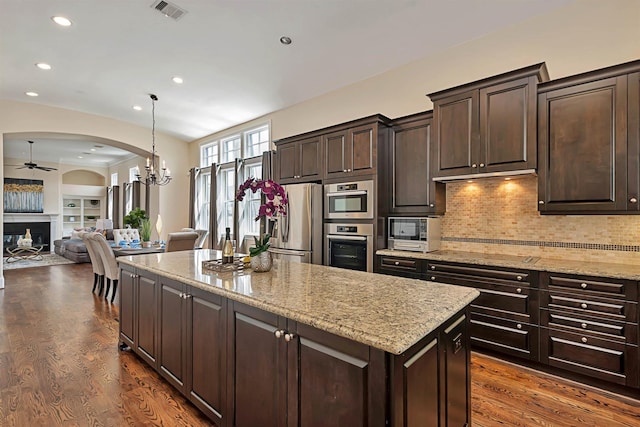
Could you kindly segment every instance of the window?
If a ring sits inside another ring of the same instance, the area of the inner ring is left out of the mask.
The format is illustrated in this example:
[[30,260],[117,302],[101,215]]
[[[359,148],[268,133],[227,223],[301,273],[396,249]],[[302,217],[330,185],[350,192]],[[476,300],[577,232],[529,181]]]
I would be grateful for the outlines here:
[[219,149],[218,142],[213,142],[202,146],[201,148],[200,163],[200,167],[207,167],[214,163],[219,163]]
[[129,168],[129,182],[131,183],[137,181],[138,179],[136,175],[137,171],[137,167],[131,167],[133,168]]
[[262,127],[245,132],[244,136],[245,144],[245,152],[243,158],[248,158],[258,156],[264,152],[269,150],[269,128],[267,125]]
[[111,181],[110,179],[111,186],[117,186],[118,184],[118,173],[116,172],[111,174]]
[[133,184],[129,183],[125,183],[124,187],[126,204],[125,202],[125,212],[128,213],[132,211],[133,209]]
[[234,165],[231,165],[231,167],[221,168],[219,174],[217,193],[217,206],[216,206],[218,230],[220,236],[225,236],[225,228],[230,227],[233,231],[233,212],[235,196],[235,177]]
[[196,229],[203,229],[208,230],[210,222],[210,205],[211,187],[211,172],[201,172],[197,178],[196,184],[197,188],[196,199]]
[[237,158],[241,158],[241,137],[237,135],[232,137],[221,140],[221,155],[223,163],[230,162]]
[[[247,190],[245,196],[244,200],[240,205],[241,209],[243,209],[240,219],[240,228],[243,235],[253,235],[258,236],[260,232],[260,222],[254,220],[257,216],[261,202],[261,192],[253,193],[249,190]],[[262,164],[258,162],[250,164],[245,164],[243,180],[253,177],[259,179],[262,177]]]

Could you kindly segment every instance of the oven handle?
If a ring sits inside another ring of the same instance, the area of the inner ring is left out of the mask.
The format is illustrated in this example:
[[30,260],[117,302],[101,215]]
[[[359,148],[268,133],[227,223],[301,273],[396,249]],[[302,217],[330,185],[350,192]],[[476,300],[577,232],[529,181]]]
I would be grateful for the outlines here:
[[326,193],[326,197],[342,196],[346,195],[350,196],[361,195],[367,195],[367,191],[345,191],[341,192],[330,192]]
[[341,235],[326,235],[327,240],[344,240],[361,241],[365,241],[367,240],[367,236],[361,236]]

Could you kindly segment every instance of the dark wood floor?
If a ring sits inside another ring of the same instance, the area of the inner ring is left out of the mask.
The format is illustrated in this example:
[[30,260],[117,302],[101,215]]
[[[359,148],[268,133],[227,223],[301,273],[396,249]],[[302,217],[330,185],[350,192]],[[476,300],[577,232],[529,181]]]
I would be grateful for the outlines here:
[[[91,293],[92,270],[89,263],[4,271],[6,289],[0,291],[0,426],[44,426],[65,425],[88,426],[158,425],[169,426],[205,426],[209,424],[199,411],[134,355],[117,349],[118,307]],[[640,402],[586,387],[474,353],[472,360],[472,377],[473,423],[474,427],[497,426],[640,426]]]

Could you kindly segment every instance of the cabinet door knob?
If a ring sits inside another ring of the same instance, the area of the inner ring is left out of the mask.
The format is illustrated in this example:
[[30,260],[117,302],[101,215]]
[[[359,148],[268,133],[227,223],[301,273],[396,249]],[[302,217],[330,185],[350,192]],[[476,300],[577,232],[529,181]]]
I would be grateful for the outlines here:
[[484,163],[480,163],[480,165],[479,165],[481,168],[486,166],[485,165]]
[[477,164],[475,163],[473,163],[472,166],[472,168],[477,168]]
[[346,173],[347,171],[347,169],[343,169],[343,173]]
[[436,277],[435,276],[431,276],[430,280],[433,281],[437,280],[436,279]]
[[520,324],[518,324],[516,325],[517,329],[522,329],[522,325]]
[[519,275],[515,278],[519,281],[520,281],[524,278],[523,277]]
[[522,294],[522,289],[521,288],[517,288],[516,291],[516,292],[520,294],[521,292]]
[[435,206],[432,202],[429,206],[433,208]]
[[434,270],[437,268],[433,265],[432,264],[430,268],[432,269],[430,270]]
[[352,170],[351,169],[347,169],[347,172],[352,172]]
[[588,341],[589,340],[585,337],[582,337],[581,340],[583,343],[587,343]]
[[543,205],[545,202],[543,200],[539,200],[538,203],[539,205]]
[[586,323],[582,323],[581,326],[583,329],[587,329],[588,325]]
[[585,283],[581,283],[581,285],[580,285],[582,289],[586,289],[588,285]]
[[289,342],[294,339],[295,335],[293,334],[287,333],[284,335],[285,341]]
[[633,197],[628,200],[632,203],[636,203],[637,202],[637,198]]
[[395,265],[397,266],[401,263],[399,261],[395,261],[394,264]]
[[281,338],[283,336],[284,332],[284,330],[276,330],[274,333],[275,337],[277,338]]
[[187,293],[186,295],[185,293],[185,299],[193,298],[192,297],[192,295]]
[[585,303],[583,303],[580,305],[582,309],[585,309],[589,306]]
[[182,300],[184,298],[184,294],[181,292],[180,291],[179,296]]

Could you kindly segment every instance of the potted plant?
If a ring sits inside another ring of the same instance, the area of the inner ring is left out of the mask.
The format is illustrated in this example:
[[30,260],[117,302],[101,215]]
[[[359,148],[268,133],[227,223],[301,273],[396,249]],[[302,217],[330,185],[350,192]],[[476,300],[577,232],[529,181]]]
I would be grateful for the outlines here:
[[[235,198],[239,201],[243,201],[246,190],[250,190],[255,194],[259,189],[267,200],[259,208],[258,214],[255,219],[257,221],[264,217],[268,219],[281,214],[286,215],[285,205],[289,204],[283,187],[271,180],[257,180],[254,178],[248,178],[239,188]],[[251,258],[250,262],[251,266],[254,271],[269,271],[272,266],[271,252],[268,252],[270,235],[268,233],[263,236],[258,237],[254,237],[255,246],[249,249]]]
[[128,225],[132,228],[140,228],[140,223],[142,219],[147,218],[146,212],[140,208],[136,208],[130,211],[129,214],[125,215],[123,219],[123,223],[125,226]]
[[145,217],[140,220],[140,224],[139,231],[141,239],[144,247],[151,247],[151,241],[150,243],[151,235],[151,223],[150,219]]

